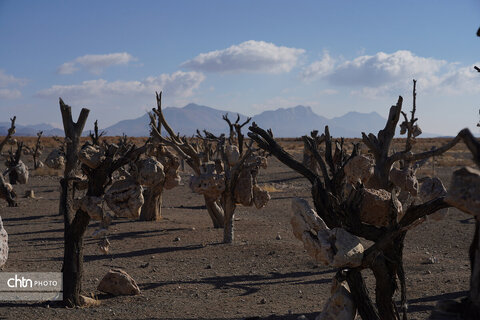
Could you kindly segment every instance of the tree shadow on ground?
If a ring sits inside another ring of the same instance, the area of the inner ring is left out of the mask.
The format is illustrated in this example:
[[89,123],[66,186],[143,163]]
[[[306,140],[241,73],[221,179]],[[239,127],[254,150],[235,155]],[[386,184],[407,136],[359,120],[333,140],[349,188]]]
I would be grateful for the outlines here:
[[464,297],[468,296],[468,291],[460,291],[456,292],[453,292],[436,295],[419,298],[408,300],[408,311],[409,313],[413,312],[432,311],[436,308],[434,305],[425,305],[421,303],[430,302],[435,302],[447,300],[453,300]]
[[12,233],[9,232],[10,237],[11,236],[16,235],[27,235],[32,234],[49,233],[62,232],[65,230],[62,228],[60,228],[58,229],[43,230],[37,231],[22,232]]
[[260,181],[262,183],[282,183],[297,180],[306,179],[303,176],[299,175],[297,176],[291,177],[278,179],[274,179],[270,180]]
[[319,284],[328,283],[332,280],[330,279],[303,280],[303,278],[311,276],[316,276],[335,272],[335,270],[324,270],[319,272],[291,272],[285,273],[271,272],[266,275],[243,275],[221,276],[206,277],[198,280],[178,281],[172,281],[156,282],[139,284],[142,290],[150,290],[169,285],[194,284],[204,284],[213,286],[216,289],[238,289],[244,292],[239,296],[246,296],[258,292],[263,285],[272,285],[281,283],[286,284],[298,285],[305,284]]
[[[131,251],[122,253],[116,253],[109,255],[88,255],[84,256],[84,261],[86,262],[102,260],[112,260],[122,258],[129,258],[143,256],[148,255],[152,255],[166,253],[180,251],[187,251],[200,249],[204,247],[204,246],[200,244],[198,245],[191,245],[179,247],[163,247],[149,248],[135,251]],[[59,259],[63,261],[63,257]]]
[[34,216],[18,217],[8,217],[2,218],[4,224],[7,223],[7,224],[10,222],[25,221],[29,221],[41,219],[47,217],[49,217],[45,215],[38,215]]
[[176,206],[171,208],[182,209],[199,210],[205,210],[207,209],[205,205],[192,206],[188,206],[180,205],[181,206]]

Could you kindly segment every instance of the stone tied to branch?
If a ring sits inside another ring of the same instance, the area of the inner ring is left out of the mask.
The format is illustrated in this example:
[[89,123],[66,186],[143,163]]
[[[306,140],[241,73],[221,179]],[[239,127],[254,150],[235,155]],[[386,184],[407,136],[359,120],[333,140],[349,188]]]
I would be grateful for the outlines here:
[[65,153],[63,152],[59,149],[53,149],[48,155],[45,161],[45,163],[49,168],[54,169],[64,169],[65,165]]
[[142,185],[146,187],[152,187],[158,184],[163,184],[165,180],[164,166],[158,161],[153,157],[149,157],[149,158],[137,161],[138,173],[137,181]]
[[344,166],[344,170],[347,181],[348,182],[354,185],[358,183],[362,183],[366,185],[369,179],[373,176],[374,172],[374,161],[368,157],[363,155],[359,155],[354,157]]
[[104,197],[105,200],[110,209],[114,212],[116,216],[121,217],[136,219],[140,216],[141,208],[144,203],[143,190],[142,186],[129,177],[128,178],[114,182],[110,188],[106,193]]
[[[418,195],[419,204],[441,197],[445,197],[447,195],[447,191],[441,180],[437,177],[426,177],[420,180],[420,185]],[[429,215],[428,218],[431,218],[436,221],[442,220],[449,212],[449,208],[444,208],[434,213]]]
[[91,219],[98,221],[102,221],[104,214],[102,204],[103,201],[101,197],[91,196],[86,196],[80,199],[74,199],[74,209],[76,210],[80,209],[85,212],[89,215]]
[[98,168],[100,165],[105,159],[105,150],[99,146],[93,145],[85,144],[81,149],[78,154],[78,157],[81,163],[86,165],[91,168],[94,169]]
[[299,198],[292,199],[292,208],[293,214],[291,219],[291,223],[295,237],[303,242],[308,254],[317,261],[325,265],[338,268],[351,267],[358,267],[362,262],[364,249],[358,237],[351,234],[342,228],[337,228],[329,229],[325,223],[309,205],[307,201]]
[[463,167],[453,173],[449,190],[445,199],[446,202],[455,207],[469,214],[476,216],[480,215],[480,170],[469,167]]
[[28,183],[29,175],[28,167],[22,162],[24,161],[19,160],[18,164],[14,167],[15,172],[16,170],[17,176],[17,181],[21,184],[26,184]]
[[346,281],[339,281],[334,277],[332,280],[331,290],[330,292],[331,296],[326,303],[321,313],[317,316],[315,320],[355,320],[357,313],[357,309],[348,285]]
[[377,189],[361,188],[362,201],[360,207],[360,220],[366,223],[377,226],[388,226],[390,222],[390,216],[391,210],[394,210],[397,222],[403,217],[402,203],[396,199],[392,199],[391,193],[382,189],[375,190]]
[[205,163],[200,168],[200,174],[196,175],[191,175],[189,185],[192,191],[196,193],[204,195],[208,198],[214,200],[218,200],[222,194],[225,190],[225,177],[224,173],[218,173],[217,168],[214,161]]

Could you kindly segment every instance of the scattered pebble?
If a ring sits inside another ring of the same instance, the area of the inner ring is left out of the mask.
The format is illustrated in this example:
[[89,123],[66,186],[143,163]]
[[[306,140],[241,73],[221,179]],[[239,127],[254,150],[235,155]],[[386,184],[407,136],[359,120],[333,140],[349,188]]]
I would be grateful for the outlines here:
[[296,318],[298,320],[305,320],[308,318],[304,315],[301,315]]
[[267,302],[265,298],[263,298],[260,300],[260,304],[266,304]]
[[180,241],[181,240],[180,237],[177,237],[173,240],[176,242]]
[[428,258],[427,261],[428,264],[434,264],[438,263],[438,258],[434,257],[436,256],[432,256]]
[[277,234],[276,239],[277,240],[281,240],[282,238],[280,234]]

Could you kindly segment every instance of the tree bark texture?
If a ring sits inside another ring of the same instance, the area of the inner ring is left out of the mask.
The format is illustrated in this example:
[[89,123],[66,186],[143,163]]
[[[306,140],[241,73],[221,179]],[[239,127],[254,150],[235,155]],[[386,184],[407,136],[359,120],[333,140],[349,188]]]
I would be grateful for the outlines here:
[[223,228],[225,223],[224,220],[224,214],[222,209],[219,205],[216,200],[209,199],[208,197],[204,196],[206,207],[209,215],[212,221],[214,228]]
[[65,231],[65,241],[63,270],[63,292],[64,298],[63,300],[66,305],[72,307],[81,305],[80,297],[83,272],[83,242],[84,234],[89,223],[90,219],[89,215],[79,209],[76,214],[74,219]]
[[[225,216],[224,217],[224,237],[223,242],[227,244],[232,244],[234,240],[234,215],[236,207],[234,199],[233,192],[231,192],[231,195],[228,195],[224,196],[224,206],[223,204]],[[227,189],[226,192],[227,194]]]
[[66,139],[66,162],[64,176],[61,182],[60,211],[64,216],[64,257],[62,269],[63,275],[63,287],[64,285],[63,300],[64,304],[71,307],[81,305],[80,297],[82,276],[83,272],[83,236],[88,225],[90,218],[86,213],[80,210],[76,211],[73,208],[74,193],[73,181],[75,177],[75,172],[78,166],[78,154],[80,143],[80,137],[86,122],[89,113],[89,109],[82,109],[77,122],[75,123],[72,118],[71,107],[67,105],[60,99],[60,106]]
[[480,236],[480,223],[478,215],[476,218],[475,233],[473,240],[470,247],[471,274],[470,283],[470,289],[468,298],[466,302],[466,307],[464,310],[463,318],[471,320],[476,319],[480,319]]
[[145,202],[141,209],[140,220],[145,221],[160,221],[162,218],[161,212],[162,200],[163,186],[155,186],[145,190],[144,193]]

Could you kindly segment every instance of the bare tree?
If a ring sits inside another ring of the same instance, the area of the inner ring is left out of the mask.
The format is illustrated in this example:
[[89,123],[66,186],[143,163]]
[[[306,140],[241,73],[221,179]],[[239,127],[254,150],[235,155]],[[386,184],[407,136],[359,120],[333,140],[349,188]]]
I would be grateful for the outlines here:
[[45,160],[45,164],[50,168],[58,170],[63,169],[65,168],[66,156],[66,144],[68,140],[66,136],[63,140],[55,136],[52,138],[58,143],[58,147],[54,149],[48,154],[46,159]]
[[[64,303],[69,306],[80,306],[82,302],[80,295],[83,272],[83,238],[90,219],[101,220],[101,227],[96,233],[100,238],[104,233],[112,218],[108,213],[104,212],[102,204],[104,199],[117,216],[134,217],[138,218],[143,200],[141,193],[142,189],[139,183],[133,179],[128,178],[115,182],[106,193],[106,188],[112,184],[114,172],[126,165],[135,162],[146,149],[146,145],[138,148],[133,145],[121,148],[114,144],[110,145],[105,143],[101,146],[88,143],[80,147],[79,142],[89,111],[88,109],[82,109],[78,121],[73,123],[71,112],[71,107],[67,105],[60,98],[60,105],[66,138],[66,154],[65,175],[61,181],[62,189],[60,210],[64,213],[65,229],[65,243],[63,267]],[[87,189],[85,196],[79,199],[75,199],[75,192],[85,188]],[[81,170],[87,179],[82,179],[78,174],[78,166],[81,161]]]
[[[304,142],[303,158],[302,163],[313,172],[318,173],[319,173],[320,168],[318,167],[318,163],[316,162],[314,157],[306,143]],[[325,138],[324,133],[320,136],[318,136],[318,130],[313,130],[315,131],[311,131],[310,136],[312,137],[314,145],[312,147],[318,151],[319,153],[320,151],[320,146],[323,142]]]
[[14,117],[10,119],[11,123],[11,125],[7,132],[7,134],[4,138],[0,143],[0,154],[2,150],[6,143],[8,143],[11,138],[15,133],[15,126],[16,116],[14,116]]
[[[163,145],[157,143],[153,143],[153,139],[149,139],[149,147],[147,151],[148,155],[153,157],[150,161],[151,163],[156,160],[157,171],[163,172],[163,176],[148,182],[144,191],[145,202],[139,219],[146,221],[160,221],[162,218],[161,212],[162,200],[162,195],[164,190],[172,189],[180,183],[180,177],[178,173],[178,170],[180,163],[179,159]],[[150,127],[157,132],[161,132],[162,123],[156,113],[150,111],[149,115],[150,119]],[[157,101],[157,113],[161,108],[161,97],[162,93],[156,95]]]
[[[405,274],[403,267],[403,253],[404,241],[407,231],[423,220],[419,219],[450,206],[444,200],[444,192],[419,204],[415,201],[419,187],[415,175],[415,169],[420,161],[435,155],[439,155],[451,148],[460,140],[459,136],[440,148],[417,154],[410,152],[415,138],[415,108],[412,109],[412,117],[401,125],[408,132],[405,150],[392,153],[392,142],[401,113],[403,98],[399,97],[397,104],[391,107],[385,128],[376,135],[362,133],[363,139],[374,159],[360,155],[358,145],[354,146],[350,154],[345,153],[343,139],[335,142],[331,137],[327,126],[325,130],[325,156],[320,156],[313,137],[303,136],[304,141],[321,169],[319,174],[297,161],[280,146],[267,131],[260,128],[254,123],[250,128],[249,137],[256,141],[259,147],[269,152],[286,165],[306,177],[312,185],[312,195],[316,213],[302,214],[297,212],[292,220],[295,235],[303,241],[307,250],[318,259],[324,257],[322,252],[332,252],[323,262],[341,269],[336,276],[338,283],[348,283],[350,293],[362,319],[400,319],[400,313],[393,298],[394,294],[397,289],[397,277],[400,282],[403,319],[407,319]],[[361,273],[363,269],[371,269],[375,277],[376,308],[370,298]],[[373,245],[364,250],[358,246],[358,237],[373,241]],[[400,169],[393,166],[401,162]],[[330,238],[327,242],[323,242],[324,237]]]
[[[260,168],[266,166],[266,158],[256,152],[251,148],[251,144],[244,150],[244,137],[240,129],[248,123],[250,119],[241,124],[239,115],[234,124],[228,119],[228,115],[224,115],[224,119],[230,126],[230,135],[228,139],[223,135],[218,137],[205,130],[203,134],[197,131],[198,144],[191,144],[188,139],[175,134],[173,130],[166,121],[162,112],[161,108],[153,109],[162,125],[170,137],[163,137],[156,127],[152,125],[152,133],[155,139],[165,145],[172,147],[186,162],[194,172],[189,185],[193,191],[204,196],[207,209],[215,227],[224,227],[224,243],[232,243],[234,239],[234,215],[237,204],[248,206],[254,205],[258,208],[264,207],[270,198],[267,192],[258,186],[256,177]],[[161,97],[157,93],[157,103]]]
[[9,150],[7,159],[5,163],[7,170],[4,174],[8,174],[10,184],[14,185],[18,183],[23,184],[27,184],[29,175],[28,168],[21,160],[22,152],[24,146],[22,142],[17,142],[17,148],[15,152],[13,152],[13,149]]
[[89,136],[91,140],[91,142],[95,145],[100,145],[100,138],[106,134],[106,132],[104,131],[99,132],[98,125],[98,120],[95,120],[94,125],[94,130],[93,134],[90,130]]
[[80,146],[80,138],[90,110],[83,108],[76,123],[73,121],[71,107],[65,104],[61,98],[59,100],[66,140],[66,147],[65,154],[66,160],[63,180],[61,178],[60,212],[64,217],[64,237],[65,241],[64,252],[64,257],[62,269],[63,275],[63,300],[66,305],[71,306],[76,306],[81,305],[80,295],[83,272],[83,238],[90,219],[89,215],[85,212],[80,210],[76,211],[73,205],[75,197],[76,181],[78,181],[76,174],[78,167],[78,154]]
[[40,160],[40,155],[41,157],[43,147],[41,144],[41,138],[43,134],[43,131],[39,131],[38,133],[37,131],[37,139],[35,145],[32,147],[27,146],[29,145],[24,145],[24,154],[27,155],[27,154],[32,155],[34,167],[34,169],[36,169],[43,166],[43,164]]

